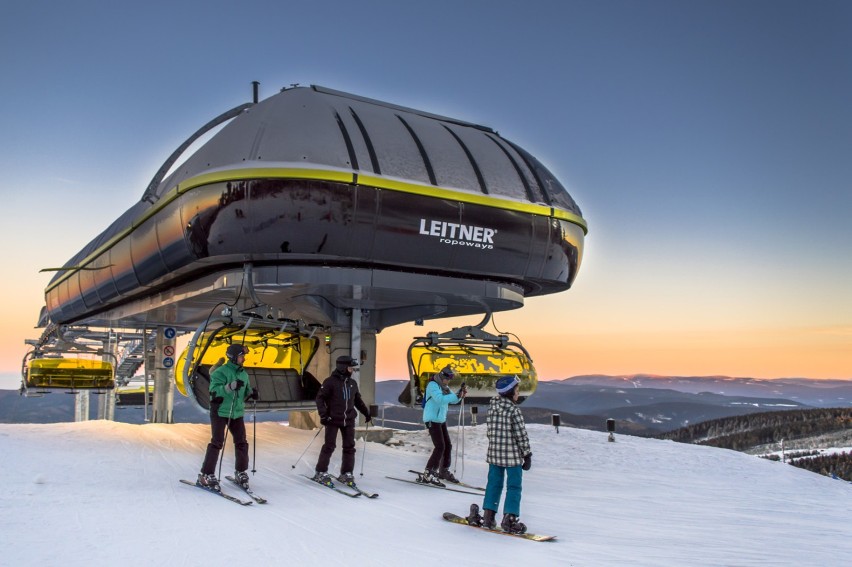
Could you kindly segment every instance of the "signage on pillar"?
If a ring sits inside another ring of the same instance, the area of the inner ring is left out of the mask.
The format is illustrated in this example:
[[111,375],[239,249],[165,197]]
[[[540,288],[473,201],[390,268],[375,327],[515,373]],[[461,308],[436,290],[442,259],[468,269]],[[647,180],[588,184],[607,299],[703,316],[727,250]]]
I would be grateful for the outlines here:
[[163,327],[157,342],[157,368],[164,369],[172,369],[175,365],[176,345],[176,329],[173,327]]

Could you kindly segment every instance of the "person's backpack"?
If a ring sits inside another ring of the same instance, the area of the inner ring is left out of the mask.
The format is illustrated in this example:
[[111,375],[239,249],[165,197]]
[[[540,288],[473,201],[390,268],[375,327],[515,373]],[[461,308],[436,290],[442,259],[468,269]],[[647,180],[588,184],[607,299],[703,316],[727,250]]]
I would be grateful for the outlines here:
[[427,382],[427,386],[428,387],[424,388],[423,396],[421,402],[421,408],[424,409],[427,401],[429,398],[428,394],[427,396],[429,382],[428,384]]

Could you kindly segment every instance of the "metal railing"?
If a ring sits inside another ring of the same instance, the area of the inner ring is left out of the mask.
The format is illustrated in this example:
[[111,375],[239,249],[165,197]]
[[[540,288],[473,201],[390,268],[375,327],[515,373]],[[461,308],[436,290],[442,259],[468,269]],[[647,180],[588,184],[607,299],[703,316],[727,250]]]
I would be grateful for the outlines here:
[[[378,418],[379,426],[384,427],[386,423],[393,423],[414,426],[425,427],[422,421],[407,421],[396,419],[387,418],[384,413],[388,408],[411,409],[412,415],[422,417],[422,411],[418,408],[409,408],[405,406],[387,403],[371,406],[371,410],[376,407],[376,413],[373,417]],[[477,425],[478,406],[469,406],[464,408],[466,414],[465,419],[466,425]],[[449,407],[447,420],[448,424],[451,423],[450,416],[456,416],[462,411],[459,405]],[[458,422],[458,418],[456,417],[452,420],[453,424]]]

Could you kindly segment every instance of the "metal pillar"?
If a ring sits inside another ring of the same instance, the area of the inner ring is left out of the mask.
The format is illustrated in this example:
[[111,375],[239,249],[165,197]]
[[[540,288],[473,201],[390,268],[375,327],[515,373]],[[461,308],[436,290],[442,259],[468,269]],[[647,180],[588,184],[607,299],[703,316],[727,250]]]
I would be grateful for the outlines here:
[[89,415],[90,399],[88,391],[78,391],[75,396],[75,422],[89,421]]
[[171,327],[159,327],[157,330],[154,369],[154,395],[151,422],[156,423],[173,423],[173,405],[174,399],[173,380],[175,357],[175,344],[176,330]]
[[143,403],[144,421],[149,422],[149,379],[153,365],[153,360],[149,355],[149,333],[147,329],[143,329],[142,337],[143,349],[143,356],[144,394]]
[[[361,331],[360,352],[358,359],[360,364],[358,376],[360,376],[359,389],[362,397],[365,403],[368,407],[376,404],[376,350],[377,346],[376,333],[371,330]],[[363,418],[359,417],[359,421],[363,422]]]
[[[98,419],[114,421],[115,403],[115,390],[112,389],[99,396],[98,403]],[[103,341],[103,351],[102,360],[112,363],[117,361],[116,355],[117,347],[117,337],[113,332],[109,332],[106,340]]]
[[[350,327],[350,356],[358,361],[359,365],[362,363],[361,346],[362,310],[359,308],[352,309]],[[361,390],[361,373],[359,367],[359,372],[356,372],[353,377]]]

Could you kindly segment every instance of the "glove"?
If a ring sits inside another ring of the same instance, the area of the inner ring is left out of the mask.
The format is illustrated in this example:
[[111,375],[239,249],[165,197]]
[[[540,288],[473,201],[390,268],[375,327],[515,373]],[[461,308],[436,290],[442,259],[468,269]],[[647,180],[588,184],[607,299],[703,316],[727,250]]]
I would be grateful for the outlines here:
[[211,405],[221,405],[224,401],[225,400],[221,397],[217,396],[210,398],[210,401]]
[[248,399],[256,401],[259,399],[259,394],[257,388],[252,388],[251,393],[248,395]]
[[226,391],[233,392],[235,392],[239,390],[242,386],[242,381],[238,380],[234,380],[226,385],[225,387]]
[[372,418],[369,414],[365,414],[365,423],[371,423],[372,419]]
[[320,422],[322,425],[326,425],[331,424],[332,420],[333,419],[329,416],[323,416],[322,418],[321,416]]
[[467,391],[466,387],[462,387],[458,392],[456,397],[463,398],[466,396],[467,392]]
[[525,471],[529,471],[531,467],[531,461],[532,453],[529,453],[524,457],[523,462],[522,469]]

